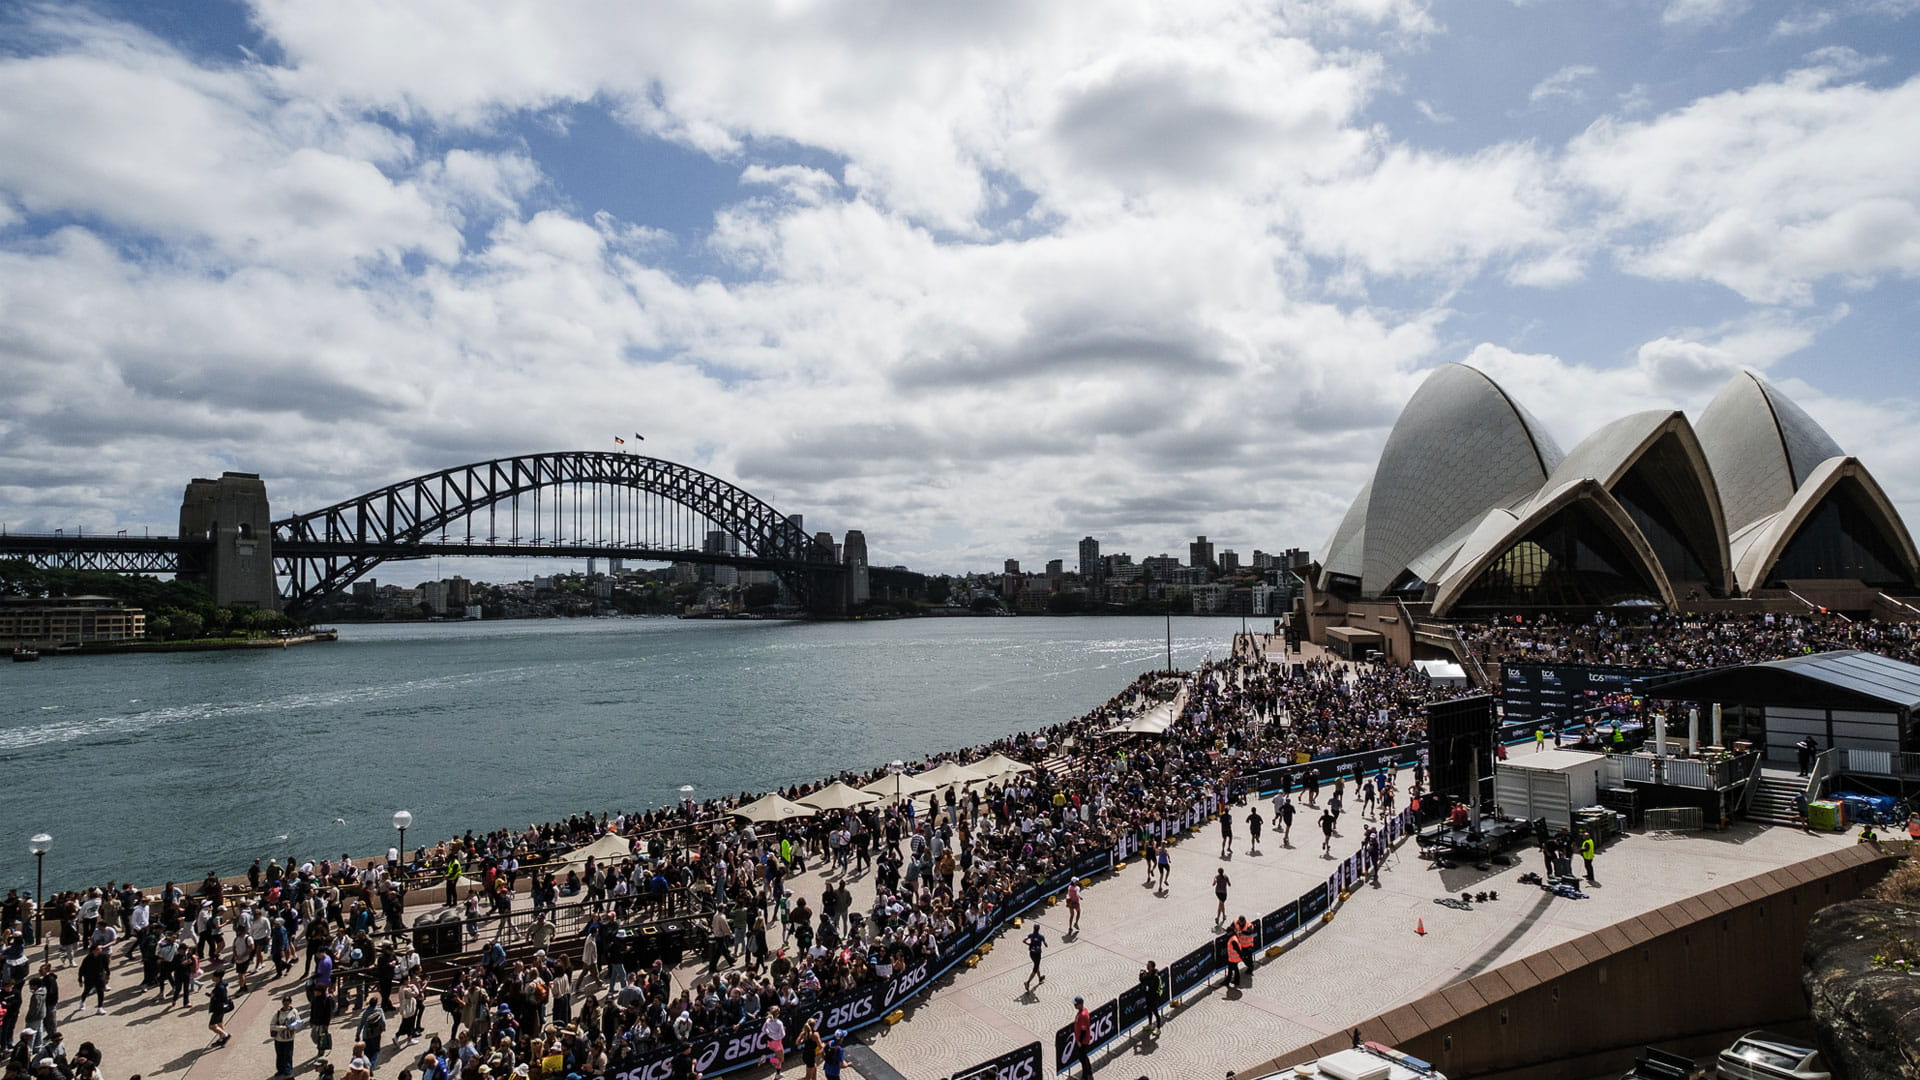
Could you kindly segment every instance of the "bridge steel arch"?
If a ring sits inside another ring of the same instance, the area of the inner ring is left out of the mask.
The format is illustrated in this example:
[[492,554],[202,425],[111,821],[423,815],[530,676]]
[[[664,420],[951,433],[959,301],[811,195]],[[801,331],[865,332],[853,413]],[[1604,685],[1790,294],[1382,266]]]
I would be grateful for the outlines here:
[[[288,582],[283,588],[283,608],[296,612],[337,591],[388,559],[405,558],[408,545],[430,546],[427,539],[457,521],[519,495],[570,484],[622,487],[662,497],[706,518],[755,556],[740,562],[773,569],[806,607],[817,611],[837,606],[841,570],[831,553],[771,505],[738,486],[689,466],[648,456],[600,451],[562,451],[521,455],[464,465],[415,477],[323,508],[272,523],[276,560]],[[540,554],[536,548],[500,548],[499,556]],[[629,557],[644,557],[651,549],[634,549]]]

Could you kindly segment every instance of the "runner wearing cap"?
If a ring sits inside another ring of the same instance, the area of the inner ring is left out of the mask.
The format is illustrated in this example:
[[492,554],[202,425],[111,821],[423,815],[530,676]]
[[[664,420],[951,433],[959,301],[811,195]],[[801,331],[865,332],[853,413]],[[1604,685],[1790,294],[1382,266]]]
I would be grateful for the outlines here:
[[844,1044],[848,1033],[843,1029],[839,1029],[827,1040],[823,1057],[824,1073],[826,1080],[840,1080],[845,1056]]

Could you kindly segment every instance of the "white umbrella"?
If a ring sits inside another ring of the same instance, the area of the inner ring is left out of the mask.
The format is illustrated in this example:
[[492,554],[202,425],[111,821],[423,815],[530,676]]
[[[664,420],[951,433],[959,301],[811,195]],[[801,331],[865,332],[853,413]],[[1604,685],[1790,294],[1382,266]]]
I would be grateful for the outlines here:
[[795,802],[775,793],[738,808],[730,813],[756,823],[779,822],[795,818],[810,817],[817,813],[815,808]]
[[837,782],[799,800],[803,804],[822,810],[832,810],[847,809],[881,801],[881,796],[856,789],[842,782]]
[[968,768],[996,779],[1020,773],[1032,772],[1034,767],[1002,754],[996,753],[986,758],[970,764]]
[[567,853],[561,861],[567,865],[583,865],[590,856],[598,863],[624,860],[631,857],[631,844],[625,837],[610,833],[597,839],[590,844]]
[[877,780],[861,786],[859,790],[882,798],[896,801],[903,798],[909,798],[935,790],[935,785],[929,784],[915,776],[903,772],[889,774]]
[[949,786],[982,783],[991,779],[993,775],[975,769],[950,762],[947,762],[916,775],[915,778],[933,788],[944,788]]

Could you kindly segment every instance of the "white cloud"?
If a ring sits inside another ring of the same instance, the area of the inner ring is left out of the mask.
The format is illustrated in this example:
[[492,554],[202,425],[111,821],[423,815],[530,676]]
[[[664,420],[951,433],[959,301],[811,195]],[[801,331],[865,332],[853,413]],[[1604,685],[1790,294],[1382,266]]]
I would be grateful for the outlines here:
[[1619,235],[1652,237],[1619,244],[1618,255],[1629,268],[1656,278],[1711,280],[1760,303],[1805,303],[1816,280],[1832,276],[1866,280],[1888,272],[1910,277],[1920,271],[1920,143],[1904,136],[1920,104],[1920,78],[1885,88],[1839,81],[1833,68],[1813,67],[1742,90],[1713,95],[1643,123],[1604,119],[1572,143],[1566,171],[1612,205],[1610,225]]
[[1662,14],[1662,21],[1669,25],[1696,27],[1728,23],[1745,12],[1749,5],[1749,0],[1669,0]]
[[753,164],[742,171],[740,181],[743,186],[763,185],[779,189],[790,199],[816,206],[838,192],[841,184],[830,174],[818,168],[792,165],[772,167]]
[[1590,65],[1579,64],[1563,67],[1536,83],[1529,92],[1528,98],[1530,106],[1539,107],[1558,101],[1576,104],[1584,100],[1586,96],[1585,85],[1599,75],[1598,69]]
[[[1701,326],[1654,326],[1585,365],[1486,343],[1473,351],[1569,441],[1619,412],[1693,401],[1729,364],[1767,364],[1813,343],[1833,317],[1762,309],[1813,297],[1818,285],[1913,273],[1907,241],[1916,169],[1899,127],[1914,88],[1850,84],[1846,57],[1656,115],[1607,118],[1570,144],[1414,145],[1370,115],[1380,89],[1406,94],[1450,138],[1470,138],[1472,96],[1404,85],[1395,64],[1441,29],[1421,2],[1204,0],[1193,5],[823,4],[636,9],[608,3],[496,4],[483,19],[451,0],[406,5],[261,0],[257,19],[286,62],[207,62],[125,26],[40,8],[23,17],[29,43],[0,61],[0,367],[0,520],[104,526],[133,491],[163,529],[184,476],[263,463],[280,508],[315,506],[409,474],[522,449],[603,445],[610,433],[645,430],[648,450],[718,471],[829,528],[866,527],[880,559],[961,569],[1098,527],[1117,545],[1156,551],[1202,522],[1230,520],[1247,547],[1318,541],[1344,506],[1424,367],[1465,351],[1453,322],[1497,293],[1552,341],[1557,307],[1607,302],[1605,271],[1729,285]],[[581,207],[535,150],[592,109],[627,123],[633,150],[671,139],[731,166],[710,224],[670,232]],[[1574,63],[1535,87],[1535,103],[1572,104],[1598,73]],[[1502,283],[1558,290],[1536,309]],[[1312,469],[1283,468],[1308,445]]]
[[412,252],[443,260],[457,257],[459,238],[452,222],[411,181],[390,179],[384,169],[404,170],[413,152],[407,141],[381,126],[279,99],[261,73],[245,69],[213,70],[191,64],[162,43],[123,27],[64,17],[40,28],[64,47],[50,54],[0,58],[0,184],[28,214],[74,214],[165,239],[220,261],[258,260],[340,271],[361,260],[392,261]]
[[1830,8],[1808,8],[1788,13],[1777,21],[1772,32],[1775,37],[1805,36],[1817,33],[1829,26],[1838,18],[1838,14]]
[[[1505,144],[1466,158],[1435,154],[1394,146],[1341,182],[1315,186],[1298,193],[1298,226],[1308,250],[1361,264],[1371,273],[1394,276],[1433,273],[1448,277],[1473,274],[1488,259],[1563,249],[1563,238],[1557,226],[1561,200],[1552,187],[1552,166],[1535,147],[1523,144]],[[1577,272],[1578,259],[1572,259],[1554,279],[1563,280]]]

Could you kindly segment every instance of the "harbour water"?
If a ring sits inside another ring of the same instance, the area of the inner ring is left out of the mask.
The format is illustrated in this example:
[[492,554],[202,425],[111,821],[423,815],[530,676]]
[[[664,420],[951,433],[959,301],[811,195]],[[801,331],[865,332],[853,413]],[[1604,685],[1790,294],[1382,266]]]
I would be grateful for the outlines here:
[[[60,658],[0,667],[0,889],[34,885],[27,836],[45,830],[56,838],[45,868],[49,890],[130,878],[143,885],[242,871],[254,857],[312,858],[385,849],[393,810],[413,811],[410,847],[462,832],[548,821],[575,811],[642,809],[674,801],[685,784],[699,797],[777,786],[972,744],[1079,715],[1166,660],[1164,618],[969,618],[857,623],[703,622],[660,618],[343,626],[339,643],[269,651]],[[1173,661],[1183,667],[1227,651],[1239,620],[1174,618]]]

